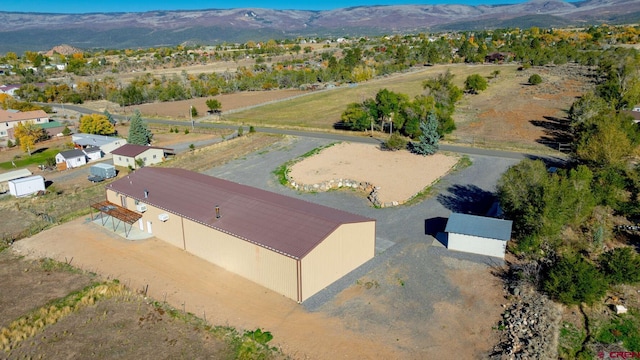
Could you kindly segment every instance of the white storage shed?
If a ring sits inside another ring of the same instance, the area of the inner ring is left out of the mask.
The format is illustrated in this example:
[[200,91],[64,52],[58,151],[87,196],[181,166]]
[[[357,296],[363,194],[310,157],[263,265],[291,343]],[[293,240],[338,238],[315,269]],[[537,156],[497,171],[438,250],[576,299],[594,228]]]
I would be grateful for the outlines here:
[[30,195],[45,190],[45,182],[43,177],[39,175],[32,176],[8,181],[8,183],[10,192],[13,196],[18,197],[22,197]]
[[26,169],[20,169],[0,174],[0,193],[4,193],[9,191],[8,185],[8,181],[20,178],[27,177],[32,175],[31,171],[25,168]]
[[445,231],[448,235],[447,244],[447,249],[496,257],[504,259],[507,243],[511,237],[512,221],[480,216],[456,213],[452,213],[448,219]]

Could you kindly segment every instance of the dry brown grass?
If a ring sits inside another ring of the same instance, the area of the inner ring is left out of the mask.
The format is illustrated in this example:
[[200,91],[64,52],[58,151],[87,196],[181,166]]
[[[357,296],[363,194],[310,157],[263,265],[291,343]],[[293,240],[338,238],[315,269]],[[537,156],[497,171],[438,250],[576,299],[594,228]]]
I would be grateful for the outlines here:
[[7,352],[13,348],[19,343],[34,336],[41,331],[47,326],[55,324],[61,319],[87,306],[94,305],[96,301],[102,298],[109,298],[117,296],[130,296],[131,294],[124,286],[116,282],[109,282],[92,286],[78,293],[73,293],[51,305],[46,305],[38,309],[32,311],[28,314],[14,321],[6,327],[0,329],[0,349]]
[[380,78],[353,86],[346,86],[320,92],[312,93],[306,96],[276,103],[267,105],[224,116],[227,121],[264,126],[274,126],[325,129],[332,129],[334,124],[340,120],[340,116],[349,103],[362,101],[368,98],[373,98],[378,91],[385,88],[392,91],[406,94],[411,98],[424,92],[422,84],[425,80],[436,76],[449,70],[455,75],[454,83],[462,88],[467,75],[478,74],[487,77],[496,69],[502,72],[515,71],[515,65],[471,65],[457,64],[455,65],[440,65],[415,69],[410,72]]
[[175,159],[162,163],[162,166],[167,167],[180,168],[195,171],[201,171],[222,165],[232,160],[243,157],[260,149],[265,148],[281,140],[281,136],[258,133],[253,133],[216,144],[178,155]]

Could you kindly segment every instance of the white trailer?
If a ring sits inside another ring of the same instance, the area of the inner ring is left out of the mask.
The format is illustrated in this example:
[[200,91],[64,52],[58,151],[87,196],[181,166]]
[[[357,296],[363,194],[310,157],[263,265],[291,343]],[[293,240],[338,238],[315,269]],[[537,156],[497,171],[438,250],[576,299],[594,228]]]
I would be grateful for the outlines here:
[[12,195],[16,197],[22,197],[30,195],[45,190],[45,182],[43,177],[39,175],[27,177],[8,181],[9,190]]
[[5,193],[9,191],[8,186],[8,181],[30,176],[32,175],[31,171],[27,169],[19,169],[16,170],[0,174],[0,193]]

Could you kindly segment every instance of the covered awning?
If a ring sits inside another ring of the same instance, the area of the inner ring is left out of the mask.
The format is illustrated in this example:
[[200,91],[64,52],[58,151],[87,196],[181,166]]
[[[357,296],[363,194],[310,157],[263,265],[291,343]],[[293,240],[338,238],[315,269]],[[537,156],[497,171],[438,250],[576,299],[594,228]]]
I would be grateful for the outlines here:
[[[108,215],[107,217],[101,216],[101,220],[103,227],[109,219],[110,217],[114,232],[118,224],[113,220],[116,219],[120,222],[124,222],[125,234],[128,237],[134,223],[138,221],[143,216],[140,214],[108,201],[100,201],[102,202],[95,203],[91,205],[92,208],[97,210],[102,214]],[[93,212],[91,212],[91,217],[93,222]],[[130,225],[128,230],[126,224]]]

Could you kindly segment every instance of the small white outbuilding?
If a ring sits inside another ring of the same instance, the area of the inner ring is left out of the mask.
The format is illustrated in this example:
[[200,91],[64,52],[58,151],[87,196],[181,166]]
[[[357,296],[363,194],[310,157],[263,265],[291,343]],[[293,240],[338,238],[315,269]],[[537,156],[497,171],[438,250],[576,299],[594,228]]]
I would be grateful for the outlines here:
[[448,235],[447,242],[447,249],[496,257],[504,259],[507,242],[511,239],[512,221],[480,216],[456,213],[452,213],[448,219],[445,231]]
[[12,195],[16,197],[21,197],[30,195],[45,190],[45,182],[43,177],[39,175],[34,176],[26,177],[8,181],[9,190]]
[[20,169],[0,174],[0,193],[4,193],[9,191],[8,185],[8,181],[9,181],[33,175],[31,171],[25,168],[26,169]]

